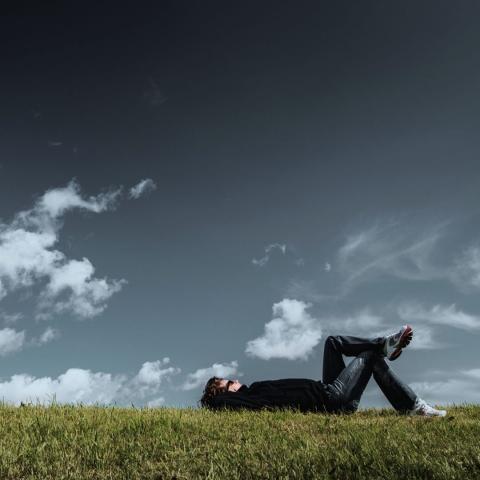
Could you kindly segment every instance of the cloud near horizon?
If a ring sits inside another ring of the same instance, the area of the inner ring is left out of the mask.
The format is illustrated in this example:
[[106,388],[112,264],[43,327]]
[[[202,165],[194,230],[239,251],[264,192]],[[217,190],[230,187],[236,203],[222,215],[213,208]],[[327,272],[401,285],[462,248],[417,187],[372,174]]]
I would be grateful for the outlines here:
[[455,404],[459,405],[463,403],[480,403],[480,368],[475,368],[471,369],[464,369],[454,372],[450,371],[440,372],[436,372],[437,376],[442,376],[443,378],[439,380],[422,381],[410,383],[410,386],[416,393],[430,403],[438,405],[442,405]]
[[135,376],[131,377],[122,374],[118,375],[78,368],[70,368],[64,373],[55,378],[49,377],[36,377],[26,374],[19,374],[13,375],[7,380],[0,382],[0,399],[8,403],[18,404],[22,402],[29,402],[47,404],[54,400],[58,403],[80,403],[89,405],[98,403],[106,405],[111,404],[125,405],[138,404],[145,404],[151,406],[161,405],[164,401],[164,397],[158,397],[164,382],[169,381],[171,377],[179,373],[180,369],[172,367],[162,368],[171,361],[166,356],[164,359],[152,362],[145,362]]

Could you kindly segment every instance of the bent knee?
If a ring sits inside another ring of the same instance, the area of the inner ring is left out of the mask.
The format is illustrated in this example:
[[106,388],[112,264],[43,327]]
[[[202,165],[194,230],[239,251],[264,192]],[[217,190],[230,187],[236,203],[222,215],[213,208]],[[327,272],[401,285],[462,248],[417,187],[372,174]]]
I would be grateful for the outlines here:
[[380,354],[372,350],[366,350],[368,351],[361,352],[358,356],[358,357],[367,358],[382,358]]
[[325,343],[336,344],[340,343],[339,342],[339,336],[335,336],[331,335],[325,339]]

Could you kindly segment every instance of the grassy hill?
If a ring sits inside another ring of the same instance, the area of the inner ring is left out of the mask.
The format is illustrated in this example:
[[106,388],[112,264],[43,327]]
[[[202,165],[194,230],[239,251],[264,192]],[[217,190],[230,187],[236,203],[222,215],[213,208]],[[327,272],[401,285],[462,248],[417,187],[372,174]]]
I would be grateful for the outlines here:
[[40,406],[13,407],[0,405],[0,480],[43,479],[215,479],[312,479],[317,478],[356,479],[461,479],[480,478],[480,406],[466,406],[451,408],[446,418],[429,419],[400,416],[391,410],[367,410],[348,416],[309,414],[291,411],[263,412],[212,412],[194,409],[141,409],[112,407]]

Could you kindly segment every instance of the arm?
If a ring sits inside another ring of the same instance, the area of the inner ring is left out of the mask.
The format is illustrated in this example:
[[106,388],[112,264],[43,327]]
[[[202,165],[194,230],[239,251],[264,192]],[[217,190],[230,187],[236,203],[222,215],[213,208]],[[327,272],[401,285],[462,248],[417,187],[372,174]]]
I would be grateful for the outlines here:
[[271,403],[263,398],[255,395],[245,395],[234,393],[223,393],[212,397],[209,401],[208,407],[212,409],[237,409],[260,410],[264,408],[271,409],[272,407]]

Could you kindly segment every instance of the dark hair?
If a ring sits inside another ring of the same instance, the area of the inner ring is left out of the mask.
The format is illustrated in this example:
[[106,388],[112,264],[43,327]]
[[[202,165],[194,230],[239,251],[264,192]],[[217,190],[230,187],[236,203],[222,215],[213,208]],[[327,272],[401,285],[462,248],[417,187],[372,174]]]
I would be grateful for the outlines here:
[[209,379],[206,384],[204,389],[203,394],[200,400],[201,407],[209,407],[209,401],[215,396],[219,393],[225,392],[225,388],[220,386],[220,382],[222,378],[214,376]]

